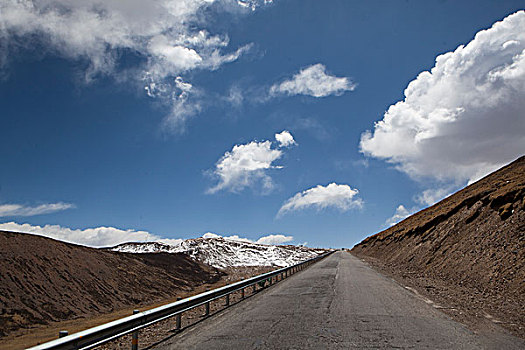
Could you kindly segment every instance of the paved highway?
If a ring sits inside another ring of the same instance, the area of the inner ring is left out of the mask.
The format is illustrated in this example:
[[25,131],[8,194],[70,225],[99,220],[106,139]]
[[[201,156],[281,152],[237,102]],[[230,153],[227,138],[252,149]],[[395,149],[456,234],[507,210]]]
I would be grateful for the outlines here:
[[482,337],[471,332],[396,283],[374,271],[358,259],[346,252],[338,252],[270,288],[236,305],[173,337],[155,349],[355,349],[374,348],[455,349],[525,349],[525,342],[505,334],[489,337]]

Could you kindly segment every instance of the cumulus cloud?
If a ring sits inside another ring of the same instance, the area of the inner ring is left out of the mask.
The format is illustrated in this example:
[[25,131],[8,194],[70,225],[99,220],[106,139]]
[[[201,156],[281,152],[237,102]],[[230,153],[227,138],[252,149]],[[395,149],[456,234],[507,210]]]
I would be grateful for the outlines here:
[[283,167],[272,164],[283,155],[283,151],[271,148],[273,142],[269,141],[258,142],[253,141],[247,144],[235,145],[231,151],[227,151],[216,164],[212,174],[219,179],[219,183],[206,192],[213,194],[221,190],[226,190],[232,192],[239,192],[246,188],[260,182],[264,191],[270,191],[274,186],[271,178],[266,172],[270,169],[278,169]]
[[[7,0],[0,3],[0,46],[2,50],[2,69],[18,50],[39,48],[45,54],[58,55],[65,58],[87,63],[85,77],[88,82],[100,75],[113,76],[119,81],[131,77],[134,82],[146,87],[146,94],[170,106],[171,111],[164,124],[174,121],[174,129],[188,118],[198,112],[200,107],[190,107],[192,101],[200,102],[198,98],[188,99],[189,92],[183,100],[177,96],[179,87],[174,78],[196,69],[214,70],[225,64],[236,60],[251,47],[250,43],[234,49],[229,49],[229,36],[209,33],[206,16],[212,6],[221,8],[233,13],[241,13],[246,6],[253,9],[268,2],[260,0],[238,2],[225,0],[162,0],[140,1],[136,0],[120,1],[112,0],[108,1],[90,0],[77,1],[63,0],[31,0],[17,1]],[[123,60],[131,55],[135,60]]]
[[318,63],[301,70],[290,79],[273,85],[270,89],[270,96],[274,96],[283,94],[288,95],[307,95],[319,98],[331,95],[340,95],[347,91],[353,91],[357,85],[348,78],[346,77],[338,77],[330,75],[326,73],[326,67],[322,64]]
[[275,136],[276,141],[279,143],[279,147],[286,147],[290,146],[295,145],[297,144],[294,139],[290,132],[286,130],[285,130],[280,133],[276,133]]
[[271,234],[260,238],[255,242],[259,244],[274,245],[278,245],[289,242],[293,241],[293,236],[287,236],[280,234]]
[[403,205],[399,205],[396,209],[394,215],[388,219],[386,220],[385,224],[389,226],[392,226],[403,220],[414,213],[415,210],[409,210]]
[[33,207],[29,206],[25,206],[18,204],[4,204],[0,205],[0,217],[27,216],[33,216],[37,215],[48,214],[73,208],[75,208],[74,204],[59,202],[57,203],[50,203],[38,205]]
[[359,192],[357,189],[352,189],[349,185],[343,184],[330,183],[326,186],[319,185],[296,194],[285,202],[280,209],[277,215],[278,217],[290,211],[294,211],[301,210],[313,207],[318,209],[318,210],[330,207],[345,211],[355,208],[361,208],[363,205],[363,200],[360,198],[355,198]]
[[385,160],[415,179],[432,178],[442,182],[462,183],[474,181],[522,155],[525,148],[525,48],[525,11],[519,11],[494,24],[490,29],[479,31],[467,45],[461,45],[455,50],[438,56],[433,69],[421,73],[406,87],[404,99],[389,107],[381,120],[375,123],[374,130],[365,132],[361,137],[360,149],[364,154]]
[[56,225],[35,226],[30,224],[20,224],[13,222],[0,223],[0,230],[28,233],[48,237],[66,242],[95,247],[108,247],[127,242],[140,242],[159,241],[168,244],[177,245],[183,241],[179,239],[164,239],[161,237],[150,233],[146,231],[129,230],[125,230],[112,227],[99,227],[83,229],[73,229]]
[[254,241],[247,238],[243,238],[237,235],[224,236],[214,233],[208,232],[201,237],[206,238],[220,238],[238,241],[261,244],[270,245],[277,245],[293,241],[293,236],[287,236],[280,234],[272,234],[265,236],[260,237],[258,240]]

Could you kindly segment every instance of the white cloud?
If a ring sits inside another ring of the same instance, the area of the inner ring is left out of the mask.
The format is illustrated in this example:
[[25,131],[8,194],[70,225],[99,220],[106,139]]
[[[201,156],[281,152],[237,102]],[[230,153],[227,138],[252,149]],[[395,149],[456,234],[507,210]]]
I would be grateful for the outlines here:
[[247,144],[235,145],[231,151],[226,152],[216,164],[212,174],[220,180],[218,184],[208,190],[208,193],[215,193],[221,190],[227,190],[231,192],[239,192],[248,187],[260,182],[264,191],[270,191],[273,187],[273,182],[270,176],[265,172],[268,170],[282,168],[273,164],[273,162],[282,156],[282,151],[271,148],[272,144],[270,141],[257,142],[253,141]]
[[272,4],[273,2],[273,0],[265,0],[261,1],[257,0],[237,0],[238,5],[242,6],[242,7],[250,9],[253,11],[255,11],[257,7],[261,6],[261,4],[267,5],[268,4]]
[[135,242],[158,241],[168,244],[177,245],[183,240],[177,239],[164,239],[159,236],[150,233],[146,231],[124,230],[112,227],[101,227],[82,229],[72,229],[58,225],[34,226],[30,224],[19,224],[14,222],[0,223],[0,230],[30,233],[41,236],[49,237],[55,239],[71,243],[79,244],[94,247],[107,247],[126,242]]
[[414,213],[414,210],[410,210],[406,209],[403,205],[399,205],[396,209],[396,210],[393,216],[386,220],[385,224],[389,226],[392,226],[396,224]]
[[293,241],[293,236],[287,236],[280,234],[272,234],[265,236],[260,237],[258,240],[254,241],[247,238],[243,238],[237,235],[224,236],[214,233],[208,232],[201,237],[206,238],[220,238],[238,241],[253,243],[269,245],[277,245]]
[[220,238],[230,240],[240,241],[245,242],[254,243],[253,241],[247,238],[244,238],[237,235],[223,236],[215,233],[209,232],[207,233],[206,233],[201,237],[206,238]]
[[306,209],[312,207],[319,209],[330,207],[336,208],[342,211],[346,211],[352,208],[360,208],[364,205],[362,199],[358,198],[353,198],[360,192],[356,189],[352,189],[349,185],[343,184],[330,183],[326,186],[319,185],[296,194],[285,202],[280,209],[277,216],[280,216],[287,212]]
[[174,87],[172,88],[163,89],[162,86],[158,88],[154,87],[151,91],[158,91],[160,95],[165,91],[169,91],[169,96],[163,96],[171,101],[170,113],[165,118],[163,122],[165,129],[173,132],[180,133],[184,132],[187,120],[196,115],[203,109],[201,98],[203,94],[201,90],[197,89],[190,83],[184,81],[179,75],[174,81]]
[[203,238],[223,238],[223,236],[210,232],[205,233],[202,237]]
[[293,241],[293,236],[287,236],[280,234],[271,234],[260,238],[255,242],[259,244],[274,245],[278,245],[289,242]]
[[338,77],[327,74],[325,66],[318,63],[303,69],[292,77],[293,78],[274,85],[270,88],[270,95],[273,96],[281,94],[294,95],[302,94],[319,98],[331,95],[340,95],[347,91],[353,91],[357,85],[348,78],[346,77]]
[[43,204],[33,207],[16,204],[4,204],[0,205],[0,217],[17,216],[30,216],[46,214],[52,213],[69,209],[76,207],[72,204],[68,203],[59,202],[57,203],[51,203]]
[[275,136],[276,141],[279,143],[279,147],[286,147],[290,146],[295,145],[297,144],[294,139],[290,132],[286,130],[285,130],[280,133],[276,133]]
[[[183,103],[179,98],[172,98],[172,94],[177,92],[178,87],[172,79],[191,70],[200,69],[214,70],[225,64],[236,60],[250,48],[251,43],[228,52],[229,40],[227,35],[211,34],[207,29],[206,12],[212,5],[233,13],[247,12],[242,5],[248,4],[253,10],[267,1],[248,1],[238,5],[235,1],[221,0],[153,0],[149,1],[129,0],[125,1],[113,0],[104,1],[94,0],[73,1],[69,0],[51,0],[19,1],[5,0],[0,4],[0,44],[2,48],[1,69],[10,61],[15,60],[16,51],[25,50],[44,49],[44,54],[56,55],[89,64],[84,74],[87,82],[100,75],[114,76],[116,81],[125,81],[131,77],[132,81],[146,87],[146,91],[150,97],[157,97],[172,109],[164,124],[174,123],[173,128],[180,126],[185,117],[197,113],[200,107],[188,106],[194,102],[186,98]],[[137,60],[124,62],[122,58],[130,55],[135,56]],[[156,85],[157,95],[149,92]]]
[[430,206],[438,202],[452,194],[451,187],[446,187],[444,188],[427,189],[415,197],[416,202],[426,206]]
[[461,45],[454,52],[448,52],[437,57],[435,65],[431,70],[420,73],[417,78],[410,83],[405,91],[405,99],[389,107],[382,120],[376,123],[373,131],[362,134],[360,145],[361,152],[373,157],[380,158],[397,165],[398,169],[417,179],[427,177],[454,183],[472,182],[522,155],[525,148],[525,38],[525,11],[519,11],[494,24],[491,28],[478,32],[473,40],[465,46]]

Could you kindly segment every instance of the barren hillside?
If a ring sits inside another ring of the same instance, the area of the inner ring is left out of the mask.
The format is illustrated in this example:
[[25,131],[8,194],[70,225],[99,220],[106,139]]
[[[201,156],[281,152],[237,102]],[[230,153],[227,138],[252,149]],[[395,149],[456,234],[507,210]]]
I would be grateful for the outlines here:
[[0,231],[0,338],[17,329],[51,322],[90,316],[100,313],[108,313],[121,308],[150,304],[171,298],[178,292],[190,290],[194,286],[218,281],[222,274],[217,269],[196,261],[186,255],[161,253],[151,254],[133,254],[113,252],[70,244],[43,237],[33,235]]
[[432,206],[415,214],[394,226],[368,238],[353,248],[352,252],[405,283],[414,287],[449,310],[451,315],[472,323],[485,319],[490,319],[501,324],[515,334],[525,338],[525,251],[525,156]]

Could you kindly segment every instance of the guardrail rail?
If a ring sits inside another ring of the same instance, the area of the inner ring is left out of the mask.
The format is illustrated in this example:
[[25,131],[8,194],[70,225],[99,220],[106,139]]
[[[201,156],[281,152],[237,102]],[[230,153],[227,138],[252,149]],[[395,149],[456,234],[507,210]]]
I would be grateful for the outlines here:
[[61,331],[58,339],[29,348],[28,350],[84,350],[91,349],[132,332],[132,350],[138,350],[138,331],[160,321],[176,316],[176,329],[181,330],[181,316],[184,312],[205,304],[205,316],[210,314],[210,302],[222,297],[226,297],[226,306],[229,306],[229,297],[231,293],[241,291],[243,300],[245,289],[252,286],[255,292],[257,284],[269,282],[269,286],[280,281],[324,258],[333,252],[328,252],[294,265],[266,273],[231,284],[152,309],[140,312],[136,309],[133,315],[69,335],[65,332]]

